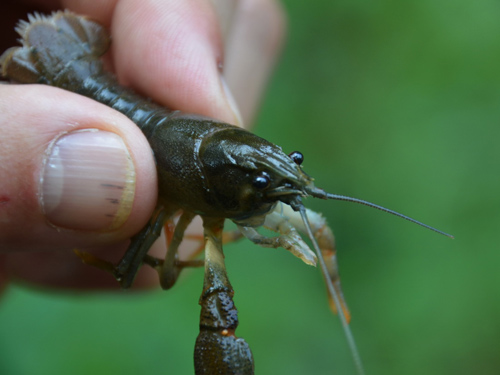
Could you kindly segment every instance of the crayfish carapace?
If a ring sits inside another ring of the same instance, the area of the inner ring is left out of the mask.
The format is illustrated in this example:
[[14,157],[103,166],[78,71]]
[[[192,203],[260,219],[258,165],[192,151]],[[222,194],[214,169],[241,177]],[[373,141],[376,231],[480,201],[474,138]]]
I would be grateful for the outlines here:
[[[301,168],[302,155],[296,151],[288,155],[277,146],[243,129],[214,120],[170,110],[149,101],[120,86],[112,75],[104,71],[100,58],[107,50],[110,40],[105,29],[89,19],[67,12],[58,12],[48,16],[35,15],[29,17],[29,22],[21,21],[17,28],[24,46],[10,48],[1,56],[0,61],[3,76],[19,83],[40,83],[56,86],[91,98],[118,110],[134,121],[148,139],[156,159],[159,184],[159,194],[157,207],[149,223],[133,238],[126,253],[117,265],[110,264],[85,253],[78,253],[85,262],[110,271],[125,289],[130,287],[139,268],[146,263],[158,271],[162,288],[171,288],[183,267],[200,265],[200,261],[182,262],[177,259],[177,251],[186,228],[196,215],[203,217],[205,246],[205,279],[200,303],[202,307],[200,329],[195,350],[196,374],[254,374],[254,364],[248,344],[234,334],[238,321],[232,298],[234,292],[227,277],[222,249],[223,222],[228,218],[236,223],[242,234],[260,246],[285,248],[308,264],[315,265],[318,259],[327,285],[333,310],[339,311],[359,372],[363,371],[347,325],[350,317],[340,286],[335,253],[333,234],[320,215],[304,208],[301,199],[308,196],[357,202],[391,213],[438,232],[445,234],[407,217],[371,203],[348,197],[330,194],[314,186],[313,181]],[[159,260],[146,254],[166,223],[181,213],[176,225],[165,260]],[[255,228],[262,225],[280,234],[276,237],[264,237]],[[315,250],[315,255],[297,233],[297,229],[307,234]]]

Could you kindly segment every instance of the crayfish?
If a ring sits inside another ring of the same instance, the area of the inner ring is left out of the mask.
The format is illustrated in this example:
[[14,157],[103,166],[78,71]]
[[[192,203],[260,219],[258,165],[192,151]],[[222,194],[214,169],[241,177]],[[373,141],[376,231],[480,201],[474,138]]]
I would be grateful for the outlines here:
[[[200,303],[202,307],[199,333],[195,348],[195,374],[254,374],[254,365],[250,348],[244,340],[235,336],[238,320],[232,297],[234,293],[226,273],[222,244],[222,237],[225,219],[233,220],[244,237],[261,246],[287,249],[308,264],[313,265],[318,261],[327,286],[333,310],[339,313],[355,358],[359,358],[348,329],[350,315],[342,294],[337,266],[333,235],[322,216],[304,208],[302,197],[343,200],[364,204],[404,218],[442,234],[446,234],[401,214],[362,200],[328,193],[314,185],[313,179],[300,168],[304,157],[298,152],[284,153],[280,147],[241,128],[211,119],[164,108],[120,86],[113,75],[104,71],[100,58],[108,48],[111,39],[102,26],[84,17],[67,12],[58,12],[48,16],[35,15],[29,17],[29,22],[21,21],[17,28],[24,46],[8,49],[0,59],[3,76],[19,83],[40,83],[59,87],[91,98],[115,109],[130,118],[142,131],[148,140],[156,160],[159,188],[157,207],[148,224],[132,238],[130,246],[117,265],[109,263],[82,252],[77,253],[85,262],[111,272],[124,289],[130,287],[139,268],[145,263],[158,271],[161,287],[171,289],[184,267],[205,265],[205,277]],[[177,252],[187,226],[197,214],[203,218],[205,261],[179,261]],[[165,224],[179,216],[165,259],[154,258],[147,253]],[[255,229],[263,225],[279,234],[275,237],[266,237]],[[314,254],[297,232],[306,233],[316,250]],[[358,371],[362,372],[361,364],[357,359]]]

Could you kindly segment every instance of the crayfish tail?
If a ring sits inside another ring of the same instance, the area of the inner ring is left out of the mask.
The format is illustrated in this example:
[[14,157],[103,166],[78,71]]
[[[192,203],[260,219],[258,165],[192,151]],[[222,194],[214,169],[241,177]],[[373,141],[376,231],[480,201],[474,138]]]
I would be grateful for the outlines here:
[[[84,17],[78,16],[68,11],[58,11],[47,17],[37,13],[28,16],[28,21],[20,21],[15,29],[21,37],[22,47],[15,47],[8,50],[0,57],[2,75],[20,83],[43,83],[58,86],[64,86],[58,81],[62,80],[69,82],[66,72],[69,68],[73,75],[85,76],[93,72],[102,70],[102,64],[98,58],[105,53],[109,46],[110,39],[105,29],[100,25]],[[78,64],[78,68],[73,67]]]

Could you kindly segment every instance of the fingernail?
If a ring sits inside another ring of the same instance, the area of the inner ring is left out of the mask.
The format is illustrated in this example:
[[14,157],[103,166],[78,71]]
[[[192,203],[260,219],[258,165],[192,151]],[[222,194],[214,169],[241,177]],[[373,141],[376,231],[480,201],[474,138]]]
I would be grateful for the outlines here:
[[57,139],[48,148],[41,176],[41,183],[40,200],[43,212],[54,226],[78,230],[95,231],[109,231],[120,227],[127,219],[131,211],[135,190],[135,169],[130,155],[126,146],[121,137],[114,133],[92,129],[78,131],[64,135]]
[[230,108],[233,113],[235,119],[235,123],[232,124],[243,127],[244,125],[242,117],[236,102],[224,77],[222,75],[220,78],[221,82],[227,102]]

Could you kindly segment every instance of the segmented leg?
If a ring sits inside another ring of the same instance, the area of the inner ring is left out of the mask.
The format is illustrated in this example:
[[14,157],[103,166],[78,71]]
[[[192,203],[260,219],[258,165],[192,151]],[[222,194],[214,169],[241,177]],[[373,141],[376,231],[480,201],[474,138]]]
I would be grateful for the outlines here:
[[[283,242],[292,246],[291,252],[306,262],[302,257],[308,252],[303,249],[304,246],[312,253],[308,246],[301,240],[297,240],[294,232],[295,228],[302,233],[306,233],[306,228],[299,213],[294,211],[291,207],[280,202],[276,207],[273,212],[267,215],[264,225],[267,228],[281,234],[277,239],[269,238],[265,240],[259,238],[258,241],[249,237],[254,242],[262,246],[266,246],[268,242],[277,241],[281,247],[288,248],[280,244]],[[334,236],[325,219],[322,215],[311,210],[307,209],[307,215],[315,238],[321,250],[327,266],[330,279],[331,279],[342,306],[337,307],[329,294],[329,304],[332,311],[337,314],[338,308],[342,309],[347,322],[350,321],[351,316],[342,292],[337,260]]]
[[112,263],[96,257],[92,254],[75,250],[76,255],[80,257],[84,263],[102,269],[111,273],[119,281],[122,288],[128,288],[130,287],[150,248],[160,235],[165,221],[173,213],[166,211],[162,206],[158,206],[155,210],[148,224],[136,235],[132,237],[131,242],[124,255],[116,266]]
[[123,288],[128,288],[131,286],[137,272],[141,266],[148,251],[161,234],[164,222],[171,214],[167,213],[162,207],[158,208],[147,226],[131,239],[131,243],[125,254],[116,267],[115,272],[115,276]]
[[235,337],[235,331],[238,325],[237,311],[232,300],[234,292],[227,276],[222,248],[222,236],[223,220],[217,219],[204,219],[205,245],[205,275],[203,291],[199,302],[202,307],[200,321],[200,332],[196,342],[194,357],[195,361],[195,374],[200,375],[227,374],[254,375],[254,368],[252,354],[248,345],[243,339]]
[[242,234],[256,244],[263,247],[276,248],[281,247],[289,251],[294,255],[304,261],[306,264],[315,266],[317,261],[316,256],[302,239],[293,226],[286,220],[280,220],[275,231],[279,232],[281,235],[277,237],[267,237],[259,233],[255,228],[239,226],[238,227]]
[[182,269],[188,266],[199,266],[203,265],[203,261],[199,262],[200,261],[178,261],[178,249],[183,239],[184,233],[188,226],[196,215],[189,212],[183,212],[175,226],[172,237],[169,239],[168,250],[165,258],[163,261],[159,261],[153,265],[150,260],[154,258],[148,256],[145,260],[147,263],[157,270],[160,278],[160,283],[163,289],[170,289],[175,283]]
[[[189,257],[189,260],[195,259],[199,255],[204,251],[205,247],[205,240],[203,234],[185,234],[184,238],[190,240],[200,243],[192,252]],[[225,231],[225,230],[222,235],[222,244],[224,245],[232,243],[237,241],[243,237],[243,233],[238,229],[234,230]]]
[[[194,259],[183,261],[178,260],[178,248],[183,239],[183,235],[187,227],[195,215],[190,213],[183,213],[180,217],[178,223],[174,226],[172,218],[173,212],[167,211],[162,207],[158,207],[153,214],[148,224],[136,235],[131,239],[131,243],[123,257],[116,266],[112,263],[101,259],[89,253],[75,250],[76,255],[80,257],[84,263],[106,271],[112,274],[120,283],[123,288],[129,288],[132,284],[135,277],[139,269],[143,264],[147,264],[153,268],[158,272],[161,285],[163,289],[169,289],[174,285],[182,269],[189,267],[200,267],[205,264],[203,260],[194,260]],[[167,235],[168,241],[168,250],[165,260],[159,259],[149,255],[147,253],[153,244],[159,237],[164,226],[168,226],[171,236]]]

